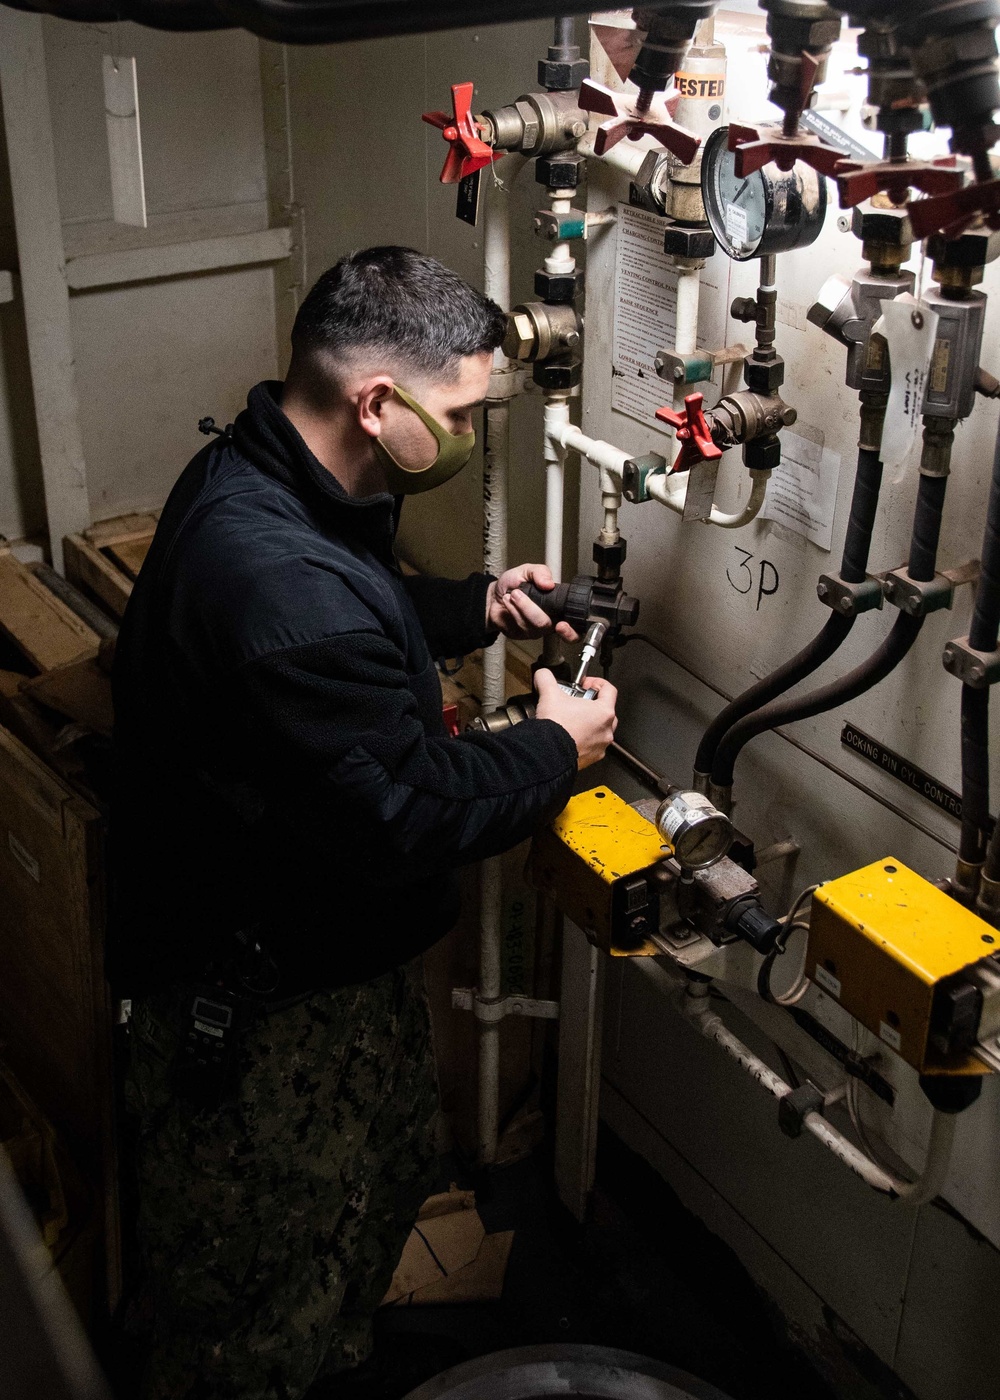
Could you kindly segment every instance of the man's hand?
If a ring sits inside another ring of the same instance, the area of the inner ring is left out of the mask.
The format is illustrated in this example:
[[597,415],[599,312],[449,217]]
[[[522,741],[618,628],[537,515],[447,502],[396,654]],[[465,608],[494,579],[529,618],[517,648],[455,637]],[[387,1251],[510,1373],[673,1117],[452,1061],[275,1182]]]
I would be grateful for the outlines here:
[[575,742],[578,753],[578,765],[581,770],[601,760],[613,738],[618,722],[615,712],[617,690],[609,681],[599,678],[587,678],[582,685],[598,690],[597,698],[588,701],[568,695],[560,689],[554,675],[550,670],[542,668],[535,673],[535,683],[538,695],[536,717],[553,720],[564,728]]
[[[542,591],[549,591],[556,586],[548,566],[536,564],[525,564],[505,571],[500,578],[490,585],[487,596],[486,617],[487,627],[495,628],[506,636],[515,639],[525,639],[538,637],[553,629],[553,622],[542,609],[528,598],[522,590],[522,585],[531,581]],[[567,622],[558,622],[554,630],[566,641],[576,641],[579,635]]]

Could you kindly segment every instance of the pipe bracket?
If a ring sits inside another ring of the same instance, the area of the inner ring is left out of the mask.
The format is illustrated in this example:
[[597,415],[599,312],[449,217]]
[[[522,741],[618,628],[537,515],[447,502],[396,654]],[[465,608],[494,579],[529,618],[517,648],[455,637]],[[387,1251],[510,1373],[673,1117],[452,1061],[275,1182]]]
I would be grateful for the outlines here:
[[558,1001],[538,999],[521,996],[510,996],[496,1000],[485,1000],[480,998],[476,988],[452,988],[452,1005],[455,1009],[472,1011],[477,1020],[494,1025],[511,1016],[555,1020],[559,1018],[559,1005]]
[[984,652],[973,649],[969,644],[967,635],[946,642],[943,655],[943,664],[946,671],[973,689],[982,689],[1000,681],[1000,648],[990,652]]
[[877,577],[869,575],[860,583],[847,582],[838,574],[823,574],[817,584],[817,595],[822,602],[840,615],[846,617],[855,617],[870,610],[883,608],[883,582]]

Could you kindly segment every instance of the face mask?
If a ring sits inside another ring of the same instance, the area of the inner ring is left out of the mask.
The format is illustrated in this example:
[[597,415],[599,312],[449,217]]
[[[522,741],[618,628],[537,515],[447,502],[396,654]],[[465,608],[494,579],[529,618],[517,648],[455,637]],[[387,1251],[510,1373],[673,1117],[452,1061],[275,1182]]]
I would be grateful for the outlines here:
[[469,461],[475,444],[476,436],[474,431],[459,435],[452,434],[404,390],[396,386],[394,390],[395,395],[422,420],[432,433],[438,444],[438,451],[432,463],[426,468],[410,469],[401,465],[379,438],[374,439],[373,448],[386,473],[388,490],[394,495],[415,494],[437,487],[455,476]]

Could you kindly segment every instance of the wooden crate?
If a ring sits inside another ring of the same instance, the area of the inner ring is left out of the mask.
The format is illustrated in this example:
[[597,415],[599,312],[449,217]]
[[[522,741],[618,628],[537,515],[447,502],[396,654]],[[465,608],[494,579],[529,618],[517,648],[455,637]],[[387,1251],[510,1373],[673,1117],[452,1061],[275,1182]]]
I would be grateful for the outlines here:
[[54,1125],[87,1185],[100,1226],[87,1270],[97,1298],[113,1307],[118,1295],[119,1246],[113,1129],[112,1032],[111,1005],[103,968],[104,919],[103,826],[99,813],[5,729],[0,728],[0,1036],[2,1055],[36,1105]]
[[154,534],[159,511],[123,516],[95,524],[80,534],[68,535],[64,540],[65,575],[74,584],[95,597],[117,617],[122,617],[135,580],[144,561]]

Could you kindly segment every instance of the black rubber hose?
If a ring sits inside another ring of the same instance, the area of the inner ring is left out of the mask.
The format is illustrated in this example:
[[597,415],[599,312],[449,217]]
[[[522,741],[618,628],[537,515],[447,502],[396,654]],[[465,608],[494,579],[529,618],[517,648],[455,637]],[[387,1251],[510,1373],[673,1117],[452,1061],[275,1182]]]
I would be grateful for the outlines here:
[[[819,633],[795,656],[730,702],[709,725],[702,738],[695,759],[695,772],[711,773],[717,749],[727,731],[742,719],[783,694],[812,674],[834,655],[851,631],[856,618],[832,613]],[[861,583],[866,576],[867,567],[883,472],[882,464],[874,451],[860,447],[850,513],[842,554],[841,575],[849,583]]]
[[[849,702],[876,686],[896,668],[910,650],[922,627],[923,618],[900,612],[889,634],[878,649],[859,666],[841,678],[807,695],[776,700],[745,717],[730,729],[719,745],[711,772],[713,786],[732,787],[735,763],[745,745],[760,734],[780,726],[816,716]],[[921,476],[908,568],[914,578],[926,582],[934,576],[946,478]]]
[[863,582],[866,576],[871,543],[882,480],[883,468],[876,452],[862,447],[859,451],[851,508],[842,555],[841,574],[845,581],[856,584]]
[[[978,689],[963,685],[962,706],[962,793],[963,817],[959,857],[974,865],[985,859],[983,875],[994,881],[1000,879],[1000,822],[986,843],[989,824],[989,686]],[[981,570],[969,632],[969,645],[977,651],[990,652],[996,649],[1000,635],[1000,435],[998,431],[982,549]]]
[[966,685],[962,688],[961,711],[962,822],[959,849],[960,860],[971,865],[981,865],[986,853],[989,818],[989,688],[975,689]]

